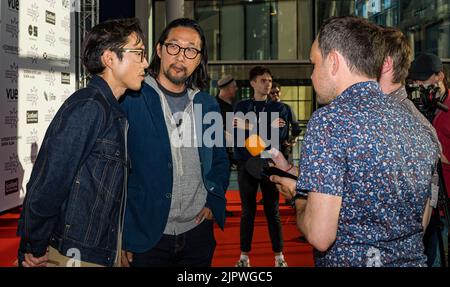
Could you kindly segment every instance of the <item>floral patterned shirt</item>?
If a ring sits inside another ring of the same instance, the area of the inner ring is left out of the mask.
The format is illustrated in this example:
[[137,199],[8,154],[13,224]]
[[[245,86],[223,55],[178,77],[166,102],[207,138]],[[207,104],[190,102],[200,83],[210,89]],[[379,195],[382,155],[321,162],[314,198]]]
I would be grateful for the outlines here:
[[422,123],[403,106],[390,97],[382,93],[377,82],[362,82],[351,86],[328,105],[317,110],[309,121],[302,149],[300,165],[300,174],[296,188],[341,197],[342,201],[338,222],[338,228],[335,243],[325,252],[315,251],[315,262],[317,266],[426,266],[426,260],[422,239],[423,235],[422,218],[427,199],[431,196],[431,175],[438,156],[430,134]]

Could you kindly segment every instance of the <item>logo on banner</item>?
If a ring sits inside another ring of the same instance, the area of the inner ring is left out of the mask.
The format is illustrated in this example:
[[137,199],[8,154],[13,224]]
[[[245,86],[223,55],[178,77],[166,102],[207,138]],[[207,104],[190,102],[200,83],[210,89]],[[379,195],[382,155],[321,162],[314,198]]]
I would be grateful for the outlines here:
[[27,16],[29,16],[33,22],[37,22],[39,17],[39,6],[35,3],[33,3],[27,10]]
[[63,37],[59,37],[58,39],[60,44],[66,46],[70,46],[70,39],[68,38]]
[[64,16],[60,23],[62,28],[63,28],[65,32],[69,32],[70,30],[70,16],[66,15],[67,16]]
[[50,122],[52,121],[54,117],[56,112],[55,113],[55,109],[51,108],[50,108],[44,116],[45,123],[46,122]]
[[13,11],[18,12],[19,10],[19,0],[8,0],[8,8]]
[[38,132],[34,127],[33,130],[30,131],[30,135],[26,138],[26,144],[37,144],[37,143],[39,140],[38,136]]
[[17,114],[17,109],[13,107],[5,117],[5,125],[10,125],[11,128],[17,128],[18,117]]
[[56,0],[46,0],[47,3],[48,1],[48,3],[51,8],[54,8],[55,6]]
[[47,101],[55,101],[56,99],[56,95],[55,97],[54,93],[50,92],[46,93],[48,92],[46,91],[43,92],[44,96],[44,99]]
[[5,45],[2,46],[2,48],[5,54],[7,54],[18,55],[19,53],[19,47],[15,46],[13,46],[5,44]]
[[48,34],[45,35],[45,41],[48,42],[51,47],[54,47],[55,45],[56,40],[55,31],[54,33],[53,29],[49,29]]
[[38,90],[37,88],[33,86],[30,90],[30,91],[31,92],[27,93],[26,100],[29,102],[31,102],[32,106],[36,106],[37,105],[38,97]]
[[65,72],[61,72],[61,84],[70,84],[70,73]]
[[6,88],[6,97],[8,102],[16,102],[18,99],[18,89],[16,88]]
[[6,33],[10,33],[11,34],[11,38],[18,38],[19,28],[19,22],[15,16],[14,18],[10,19],[10,24],[6,23]]
[[36,110],[26,111],[26,118],[27,124],[31,124],[38,123],[38,111]]
[[16,178],[9,180],[5,181],[5,195],[8,195],[13,194],[19,192],[19,179],[17,178]]
[[10,136],[12,137],[7,137],[1,138],[1,145],[2,147],[7,146],[11,146],[16,145],[18,138],[17,136]]
[[62,2],[62,6],[65,8],[70,8],[70,12],[81,12],[81,7],[80,0],[61,0]]
[[5,163],[4,167],[4,171],[7,172],[9,171],[11,174],[16,173],[20,164],[18,156],[16,153],[12,153],[9,157],[9,161]]
[[18,73],[18,66],[14,61],[13,64],[9,65],[9,68],[5,70],[5,78],[11,80],[11,83],[16,83],[17,85]]
[[29,36],[34,37],[36,37],[34,38],[29,38],[35,40],[36,40],[35,38],[38,37],[38,27],[36,26],[30,25],[29,24],[28,29]]
[[42,74],[43,73],[39,70],[35,70],[25,69],[23,71],[23,78],[26,79],[35,79],[37,75],[38,76]]
[[30,47],[30,49],[27,54],[28,54],[27,57],[32,60],[31,61],[32,64],[37,64],[37,61],[39,57],[38,54],[38,47],[35,45],[34,45]]
[[51,69],[46,73],[45,77],[45,81],[47,81],[48,82],[50,86],[54,86],[56,79],[55,74],[53,73],[55,73],[53,68],[49,68]]
[[54,25],[56,24],[56,14],[53,12],[46,10],[46,21],[45,19],[46,23],[48,23]]

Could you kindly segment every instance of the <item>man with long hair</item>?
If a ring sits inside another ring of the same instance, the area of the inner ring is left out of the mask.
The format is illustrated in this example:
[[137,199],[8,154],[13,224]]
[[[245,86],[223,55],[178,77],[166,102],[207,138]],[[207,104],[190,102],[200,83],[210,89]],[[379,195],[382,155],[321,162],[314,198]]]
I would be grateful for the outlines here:
[[[202,142],[204,132],[213,125],[203,122],[206,113],[215,112],[220,119],[220,108],[213,96],[199,90],[206,88],[208,84],[207,62],[208,58],[204,33],[198,23],[192,19],[181,18],[173,21],[165,28],[156,44],[149,67],[149,74],[146,78],[140,93],[131,95],[124,100],[123,106],[129,118],[130,125],[129,136],[129,149],[132,166],[128,187],[128,196],[125,220],[123,265],[136,266],[210,266],[215,246],[213,227],[214,221],[223,229],[225,218],[225,191],[228,185],[229,175],[228,161],[224,143],[210,145]],[[223,128],[221,124],[218,127],[223,136]]]

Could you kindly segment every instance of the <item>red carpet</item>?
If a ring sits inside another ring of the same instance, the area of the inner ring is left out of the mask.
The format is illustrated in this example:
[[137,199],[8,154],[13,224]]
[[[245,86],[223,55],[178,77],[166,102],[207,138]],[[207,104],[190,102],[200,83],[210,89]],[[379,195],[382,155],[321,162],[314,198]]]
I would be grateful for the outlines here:
[[[226,195],[228,202],[227,209],[233,212],[233,216],[228,218],[226,222],[225,230],[221,231],[217,226],[215,230],[217,245],[212,264],[215,267],[232,267],[238,259],[240,254],[239,241],[239,226],[241,211],[240,207],[239,194],[237,191],[228,191]],[[309,244],[299,242],[298,238],[300,234],[296,228],[295,223],[295,214],[291,207],[280,205],[280,212],[283,224],[284,246],[284,256],[289,266],[313,266],[312,248]],[[263,206],[258,204],[252,248],[250,255],[250,262],[252,266],[257,267],[263,266],[270,267],[274,265],[274,257],[271,247],[266,221],[263,212]],[[12,267],[16,257],[19,240],[16,236],[17,221],[21,211],[17,209],[5,214],[0,215],[0,267]],[[258,201],[262,195],[258,193]],[[280,203],[284,202],[281,198]]]

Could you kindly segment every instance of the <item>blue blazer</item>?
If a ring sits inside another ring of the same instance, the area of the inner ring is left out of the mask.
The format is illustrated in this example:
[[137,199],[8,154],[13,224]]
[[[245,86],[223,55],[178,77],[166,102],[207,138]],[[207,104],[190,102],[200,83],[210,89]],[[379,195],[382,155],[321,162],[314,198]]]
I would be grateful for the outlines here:
[[[149,250],[154,247],[161,238],[166,225],[170,209],[173,183],[173,175],[172,158],[169,137],[159,96],[156,90],[151,86],[144,82],[140,93],[128,94],[122,103],[122,107],[127,115],[129,123],[128,144],[129,155],[131,162],[131,172],[129,177],[123,241],[123,248],[128,251],[141,253]],[[225,192],[229,183],[229,164],[224,144],[220,147],[208,147],[202,146],[198,147],[202,176],[207,193],[206,207],[210,208],[218,225],[223,229],[225,222]],[[194,104],[202,104],[202,119],[197,119],[201,124],[204,115],[209,112],[214,111],[220,113],[220,109],[215,98],[206,93],[198,92],[194,98]],[[202,124],[202,133],[213,124]]]

